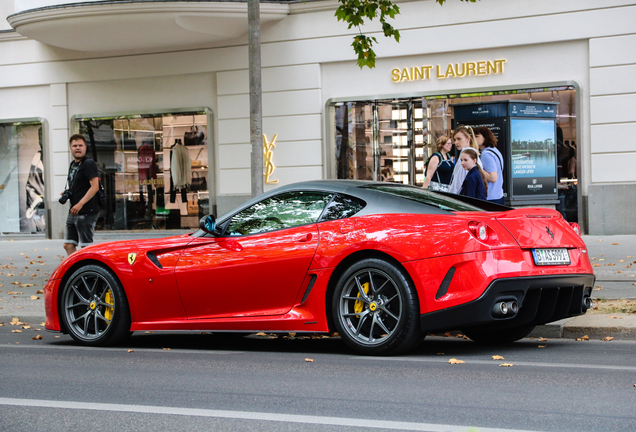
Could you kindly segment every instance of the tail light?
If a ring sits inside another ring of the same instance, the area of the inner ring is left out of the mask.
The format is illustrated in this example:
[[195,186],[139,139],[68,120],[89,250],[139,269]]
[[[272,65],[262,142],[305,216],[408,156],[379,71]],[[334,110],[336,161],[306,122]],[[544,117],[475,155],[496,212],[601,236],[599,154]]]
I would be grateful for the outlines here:
[[577,235],[581,236],[581,231],[580,226],[576,223],[573,222],[569,223],[570,226]]
[[478,240],[483,243],[492,244],[498,241],[497,233],[489,226],[485,222],[470,221],[468,225],[469,230],[474,237]]

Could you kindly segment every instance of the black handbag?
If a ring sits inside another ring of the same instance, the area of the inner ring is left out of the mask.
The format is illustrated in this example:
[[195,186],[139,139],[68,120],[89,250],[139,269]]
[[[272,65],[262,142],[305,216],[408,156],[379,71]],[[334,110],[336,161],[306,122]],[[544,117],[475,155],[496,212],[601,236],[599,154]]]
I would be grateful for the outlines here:
[[184,146],[192,146],[199,145],[205,140],[205,135],[203,131],[199,130],[198,126],[194,125],[191,128],[191,130],[184,133]]
[[196,192],[207,191],[208,189],[207,181],[205,177],[206,176],[200,176],[199,172],[193,170],[192,174],[191,187],[191,191]]

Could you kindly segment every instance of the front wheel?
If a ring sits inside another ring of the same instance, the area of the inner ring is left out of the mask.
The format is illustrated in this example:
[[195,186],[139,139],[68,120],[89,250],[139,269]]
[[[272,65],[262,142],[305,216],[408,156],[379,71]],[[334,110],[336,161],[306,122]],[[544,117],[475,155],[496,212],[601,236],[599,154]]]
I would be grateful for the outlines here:
[[480,328],[472,328],[466,329],[462,332],[475,342],[487,344],[505,344],[517,341],[529,335],[534,330],[535,326],[518,326],[514,327],[501,329],[491,328],[486,329]]
[[332,312],[337,330],[346,344],[361,354],[374,355],[398,354],[413,348],[420,340],[419,305],[416,290],[409,278],[401,268],[383,260],[372,258],[359,261],[348,269],[340,278],[335,289],[332,302]]
[[117,344],[130,335],[130,314],[127,299],[122,286],[112,272],[100,266],[94,265],[86,265],[75,271],[68,280],[63,289],[61,299],[61,315],[64,326],[72,338],[83,345],[96,346],[101,346]]

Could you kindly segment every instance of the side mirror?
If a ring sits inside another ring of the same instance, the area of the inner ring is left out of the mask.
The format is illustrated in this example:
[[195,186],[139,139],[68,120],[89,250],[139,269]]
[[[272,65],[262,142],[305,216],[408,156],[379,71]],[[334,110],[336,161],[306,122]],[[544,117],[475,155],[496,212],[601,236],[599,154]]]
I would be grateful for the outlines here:
[[210,214],[201,218],[199,224],[200,229],[207,233],[216,236],[220,233],[216,230],[216,223],[215,216]]

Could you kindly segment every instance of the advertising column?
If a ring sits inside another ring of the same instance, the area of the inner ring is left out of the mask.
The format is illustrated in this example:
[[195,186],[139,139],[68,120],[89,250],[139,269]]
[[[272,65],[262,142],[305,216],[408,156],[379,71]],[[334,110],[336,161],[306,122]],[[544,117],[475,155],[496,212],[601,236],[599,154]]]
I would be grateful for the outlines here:
[[521,201],[536,204],[557,203],[556,142],[556,104],[519,102],[509,101],[510,129],[510,152],[512,185],[511,192],[511,201],[521,203]]

